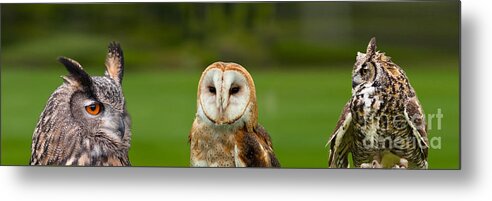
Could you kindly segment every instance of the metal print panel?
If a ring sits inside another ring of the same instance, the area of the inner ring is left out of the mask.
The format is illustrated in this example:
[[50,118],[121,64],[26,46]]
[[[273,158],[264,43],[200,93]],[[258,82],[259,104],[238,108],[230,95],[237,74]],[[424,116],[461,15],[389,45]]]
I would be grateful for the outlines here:
[[1,12],[1,165],[66,166],[203,167],[327,168],[460,169],[460,3],[450,1],[434,2],[286,2],[208,3],[86,4],[2,4]]

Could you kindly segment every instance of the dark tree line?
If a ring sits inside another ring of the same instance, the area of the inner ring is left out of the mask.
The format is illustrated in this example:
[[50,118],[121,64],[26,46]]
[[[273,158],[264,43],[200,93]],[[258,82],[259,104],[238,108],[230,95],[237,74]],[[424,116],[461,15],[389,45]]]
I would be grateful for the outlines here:
[[[91,48],[102,46],[101,41],[112,40],[119,40],[133,57],[129,62],[139,66],[170,67],[184,67],[205,65],[215,60],[230,60],[256,66],[324,66],[328,63],[339,63],[353,60],[356,51],[362,51],[369,38],[376,35],[388,50],[403,54],[424,50],[443,56],[454,56],[458,55],[459,23],[459,2],[386,3],[378,2],[365,3],[329,2],[313,3],[158,3],[136,4],[7,4],[1,5],[1,41],[4,58],[3,64],[7,66],[28,66],[51,65],[46,58],[59,53],[64,49],[69,53],[77,54],[84,59],[98,61],[100,55],[79,52],[91,52]],[[25,54],[29,54],[30,58],[26,59]]]

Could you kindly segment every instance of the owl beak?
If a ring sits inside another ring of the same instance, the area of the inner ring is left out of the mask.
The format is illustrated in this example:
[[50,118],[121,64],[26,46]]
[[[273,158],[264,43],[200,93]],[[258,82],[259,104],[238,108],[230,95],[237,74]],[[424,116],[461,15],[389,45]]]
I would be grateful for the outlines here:
[[225,112],[228,102],[227,98],[223,98],[227,96],[222,95],[218,97],[218,111],[219,121],[218,119],[217,124],[222,124],[226,121],[225,118],[224,112]]
[[122,139],[125,133],[126,128],[125,126],[124,117],[122,117],[121,119],[120,117],[119,127],[118,125],[118,130],[120,134],[120,136]]
[[223,99],[222,95],[218,95],[216,98],[216,104],[218,108],[218,118],[216,122],[217,126],[218,125],[222,124],[223,114],[223,106],[222,108],[223,103]]
[[358,85],[357,82],[353,81],[352,82],[352,88],[354,88]]
[[228,104],[228,99],[227,98],[223,98],[221,104],[221,111],[224,112],[225,112],[226,108]]

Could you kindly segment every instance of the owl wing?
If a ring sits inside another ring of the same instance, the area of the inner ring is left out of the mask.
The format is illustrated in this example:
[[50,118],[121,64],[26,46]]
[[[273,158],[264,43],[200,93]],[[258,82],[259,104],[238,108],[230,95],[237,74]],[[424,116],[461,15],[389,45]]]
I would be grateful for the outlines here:
[[38,128],[33,136],[32,148],[31,152],[30,165],[64,165],[67,159],[69,154],[73,152],[74,148],[73,146],[67,146],[69,142],[74,140],[69,139],[67,135],[63,135],[59,130],[54,130],[49,133],[40,128]]
[[413,132],[412,132],[417,141],[420,148],[425,158],[425,160],[427,159],[428,151],[428,141],[425,120],[423,113],[422,108],[416,96],[413,96],[406,101],[405,108],[405,117],[408,123],[412,128]]
[[52,155],[52,154],[49,148],[49,143],[46,141],[50,141],[52,135],[46,135],[46,133],[41,133],[35,132],[32,139],[32,145],[31,152],[30,165],[46,165],[48,159],[49,161],[49,156]]
[[348,168],[349,166],[348,158],[348,154],[351,148],[352,134],[352,115],[350,109],[350,100],[345,106],[334,131],[331,136],[330,140],[328,141],[327,145],[330,144],[330,151],[328,164],[330,168]]
[[253,131],[253,133],[249,133],[246,131],[239,133],[238,141],[234,148],[235,158],[236,167],[280,167],[280,164],[273,151],[273,148],[270,136],[262,126],[258,125]]

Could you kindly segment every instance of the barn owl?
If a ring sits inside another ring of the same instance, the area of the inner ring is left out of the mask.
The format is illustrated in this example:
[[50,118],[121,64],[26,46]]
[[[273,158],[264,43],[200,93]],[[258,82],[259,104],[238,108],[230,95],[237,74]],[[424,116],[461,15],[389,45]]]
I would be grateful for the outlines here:
[[336,168],[345,168],[349,166],[348,156],[351,152],[355,167],[362,168],[403,168],[428,169],[428,143],[426,127],[423,110],[415,93],[403,69],[391,61],[390,57],[376,50],[376,41],[373,37],[368,45],[366,53],[358,53],[352,74],[352,97],[345,106],[331,138],[328,143],[330,147],[329,166]]
[[238,64],[232,63],[216,62],[207,67],[202,74],[198,85],[197,100],[197,110],[195,119],[189,136],[190,148],[190,165],[194,167],[281,167],[273,151],[272,143],[269,135],[263,127],[258,124],[258,115],[255,86],[252,77],[245,68]]
[[112,42],[109,46],[105,64],[106,66],[105,76],[89,76],[78,62],[61,56],[59,60],[69,72],[69,76],[63,76],[64,83],[57,88],[48,100],[35,129],[32,140],[30,165],[79,166],[129,166],[128,152],[130,145],[130,119],[126,109],[125,102],[121,87],[124,67],[123,52],[118,43]]

